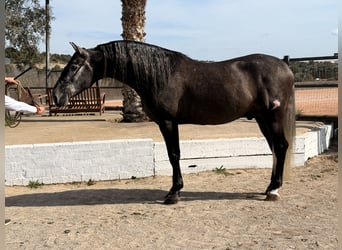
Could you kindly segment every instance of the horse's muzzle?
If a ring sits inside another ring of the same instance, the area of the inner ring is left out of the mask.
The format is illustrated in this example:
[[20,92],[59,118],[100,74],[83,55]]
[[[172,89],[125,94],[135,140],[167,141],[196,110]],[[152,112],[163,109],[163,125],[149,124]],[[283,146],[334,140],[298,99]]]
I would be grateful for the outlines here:
[[57,107],[61,107],[67,105],[68,101],[68,95],[65,93],[61,93],[58,89],[54,88],[52,92],[52,95],[54,102]]

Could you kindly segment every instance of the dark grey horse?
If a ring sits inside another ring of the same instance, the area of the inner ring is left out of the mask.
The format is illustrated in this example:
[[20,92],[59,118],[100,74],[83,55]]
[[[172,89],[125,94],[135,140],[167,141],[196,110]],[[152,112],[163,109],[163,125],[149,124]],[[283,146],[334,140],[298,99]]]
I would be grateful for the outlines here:
[[140,95],[144,109],[150,118],[158,124],[166,143],[169,159],[173,169],[172,187],[164,200],[166,204],[176,203],[179,199],[179,192],[184,187],[179,163],[180,155],[178,125],[187,123],[198,124],[220,124],[230,122],[241,117],[255,118],[272,151],[274,160],[271,181],[266,191],[267,199],[275,200],[279,198],[278,190],[282,184],[284,166],[288,164],[295,128],[294,89],[294,80],[293,75],[287,64],[283,61],[271,56],[259,54],[255,54],[220,62],[207,63],[194,60],[180,53],[149,44],[130,41],[114,41],[106,44],[102,44],[92,49],[81,48],[72,43],[75,53],[63,71],[54,88],[53,95],[57,105],[62,106],[68,103],[69,98],[88,88],[97,80],[108,77],[116,79],[130,86]]

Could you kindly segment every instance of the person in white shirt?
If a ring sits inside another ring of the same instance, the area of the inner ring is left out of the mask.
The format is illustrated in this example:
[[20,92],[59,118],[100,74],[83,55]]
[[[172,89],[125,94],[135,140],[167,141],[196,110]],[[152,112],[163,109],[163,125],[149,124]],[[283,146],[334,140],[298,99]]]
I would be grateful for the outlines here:
[[[24,102],[18,101],[6,95],[5,96],[5,109],[11,110],[19,112],[25,112],[38,114],[42,114],[45,112],[45,108],[42,106],[33,106],[28,104]],[[5,77],[5,82],[8,83],[13,84],[17,84],[13,77]]]

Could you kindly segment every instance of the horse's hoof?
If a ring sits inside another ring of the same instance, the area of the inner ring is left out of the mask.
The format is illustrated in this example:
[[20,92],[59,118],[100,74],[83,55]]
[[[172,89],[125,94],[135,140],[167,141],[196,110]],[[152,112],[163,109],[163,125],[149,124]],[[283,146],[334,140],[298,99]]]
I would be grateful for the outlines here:
[[179,199],[180,200],[179,194],[169,194],[165,197],[164,204],[169,205],[175,204],[178,203]]
[[280,200],[280,196],[278,192],[278,190],[273,190],[268,192],[267,192],[266,196],[265,201],[276,201]]
[[276,201],[280,200],[280,196],[278,195],[271,194],[267,194],[266,199],[265,197],[265,201]]

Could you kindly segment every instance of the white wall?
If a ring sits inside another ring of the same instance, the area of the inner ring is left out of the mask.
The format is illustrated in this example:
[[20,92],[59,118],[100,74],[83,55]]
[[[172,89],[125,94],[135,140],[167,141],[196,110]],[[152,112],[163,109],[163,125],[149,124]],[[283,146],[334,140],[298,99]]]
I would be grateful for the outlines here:
[[[93,180],[127,179],[133,177],[143,177],[157,175],[172,175],[172,170],[168,158],[164,142],[154,142],[150,139],[91,141],[81,142],[42,144],[14,145],[5,147],[5,185],[26,185],[31,181],[39,181],[45,184],[75,182]],[[264,138],[235,138],[233,139],[221,139],[181,141],[181,164],[183,173],[211,170],[222,166],[227,169],[236,168],[263,168],[272,167],[272,155]],[[312,131],[296,137],[294,150],[295,154],[295,166],[303,166],[307,159],[321,153],[328,148],[333,126],[324,125],[316,131]]]

